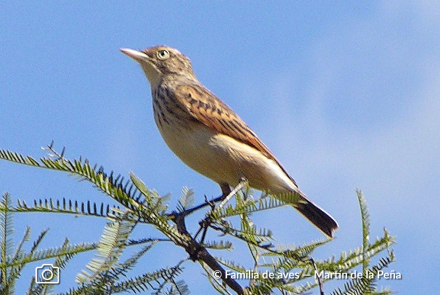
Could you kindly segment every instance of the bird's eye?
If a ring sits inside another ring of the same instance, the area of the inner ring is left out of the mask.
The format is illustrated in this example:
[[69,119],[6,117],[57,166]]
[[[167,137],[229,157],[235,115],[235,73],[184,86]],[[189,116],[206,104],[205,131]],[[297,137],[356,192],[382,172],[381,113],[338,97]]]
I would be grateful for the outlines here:
[[158,59],[163,60],[164,60],[168,58],[169,58],[170,54],[168,50],[159,50],[157,53],[157,55]]

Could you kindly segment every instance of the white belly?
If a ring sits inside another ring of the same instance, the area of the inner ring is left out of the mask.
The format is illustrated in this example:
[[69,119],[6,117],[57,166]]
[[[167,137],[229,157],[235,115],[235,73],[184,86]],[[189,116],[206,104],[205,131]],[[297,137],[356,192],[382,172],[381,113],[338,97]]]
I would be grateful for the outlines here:
[[237,185],[243,176],[249,181],[250,186],[260,190],[269,190],[275,193],[280,193],[298,189],[295,185],[279,166],[276,162],[266,157],[257,150],[226,135],[215,133],[206,127],[201,125],[193,126],[195,128],[170,128],[169,124],[164,124],[160,130],[162,136],[169,147],[183,162],[196,171],[215,181],[220,184],[229,184],[231,187]]

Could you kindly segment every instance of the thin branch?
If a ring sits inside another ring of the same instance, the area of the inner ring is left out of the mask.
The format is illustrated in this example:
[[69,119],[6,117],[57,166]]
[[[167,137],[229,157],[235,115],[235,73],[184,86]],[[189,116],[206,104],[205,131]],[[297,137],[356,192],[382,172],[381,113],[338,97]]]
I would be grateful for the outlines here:
[[173,218],[177,218],[177,215],[183,215],[187,216],[198,210],[203,208],[207,206],[212,206],[212,204],[216,203],[222,200],[223,200],[224,196],[222,195],[218,197],[209,201],[205,197],[205,202],[198,205],[194,207],[183,211],[179,213],[178,213],[174,211],[171,214],[167,215]]
[[196,241],[190,234],[187,230],[185,224],[184,215],[179,215],[173,219],[177,226],[179,233],[187,237],[189,239],[183,243],[179,243],[179,246],[183,247],[188,254],[192,261],[197,261],[202,262],[209,266],[215,273],[219,273],[222,275],[220,277],[224,283],[228,286],[238,294],[244,294],[244,290],[241,285],[237,283],[237,281],[226,275],[226,271],[217,261],[207,250],[202,244]]
[[311,259],[310,257],[310,260],[312,264],[315,271],[315,277],[317,280],[318,285],[320,290],[320,295],[325,295],[323,287],[323,284],[319,275],[316,274],[318,274],[318,270],[315,262],[312,257]]

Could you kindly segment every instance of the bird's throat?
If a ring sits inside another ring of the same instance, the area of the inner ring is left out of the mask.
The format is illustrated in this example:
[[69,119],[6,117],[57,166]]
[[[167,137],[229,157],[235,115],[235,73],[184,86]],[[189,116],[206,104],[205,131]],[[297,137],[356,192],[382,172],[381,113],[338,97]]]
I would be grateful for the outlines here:
[[157,67],[152,64],[142,64],[142,68],[149,82],[152,89],[154,89],[158,87],[161,81],[161,78],[162,74]]

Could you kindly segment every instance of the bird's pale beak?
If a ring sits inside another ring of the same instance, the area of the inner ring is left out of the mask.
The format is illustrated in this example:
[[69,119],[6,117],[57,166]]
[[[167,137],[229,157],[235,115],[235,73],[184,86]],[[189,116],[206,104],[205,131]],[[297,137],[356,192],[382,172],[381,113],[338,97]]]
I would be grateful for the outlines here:
[[122,48],[119,50],[131,58],[137,61],[138,62],[142,62],[149,61],[149,57],[144,53],[143,52],[127,48]]
[[161,73],[159,69],[157,68],[153,59],[149,57],[146,53],[141,51],[125,48],[121,48],[120,51],[125,54],[139,63],[147,77],[151,85],[155,87],[159,84],[160,80]]

